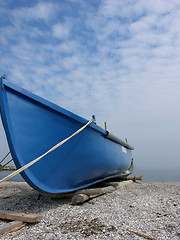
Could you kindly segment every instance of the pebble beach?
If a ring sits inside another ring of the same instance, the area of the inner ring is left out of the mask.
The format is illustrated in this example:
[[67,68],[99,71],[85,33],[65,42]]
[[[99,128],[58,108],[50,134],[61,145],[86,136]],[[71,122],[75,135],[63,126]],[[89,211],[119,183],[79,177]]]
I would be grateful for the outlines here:
[[[52,199],[48,196],[39,193],[24,182],[5,182],[0,185],[0,210],[9,210],[32,213],[37,213],[42,215],[41,221],[37,223],[24,226],[23,228],[15,232],[3,234],[0,239],[4,240],[11,239],[24,239],[28,240],[33,239],[107,239],[159,239],[180,240],[180,182],[170,183],[133,183],[118,189],[114,192],[99,196],[88,201],[80,205],[71,205],[71,198],[59,199]],[[4,220],[0,220],[0,226],[4,224]]]

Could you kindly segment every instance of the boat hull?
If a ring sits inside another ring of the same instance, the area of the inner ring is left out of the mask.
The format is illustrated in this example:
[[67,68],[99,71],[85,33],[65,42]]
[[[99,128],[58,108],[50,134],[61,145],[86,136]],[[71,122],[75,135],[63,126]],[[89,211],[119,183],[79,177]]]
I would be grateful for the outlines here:
[[[80,189],[109,178],[119,176],[130,167],[132,156],[132,148],[107,138],[107,131],[92,123],[80,133],[72,138],[63,145],[55,150],[21,173],[24,180],[34,188],[42,192],[53,193],[60,193],[74,191]],[[15,164],[18,169],[43,154],[58,143],[68,137],[80,128],[88,121],[66,110],[13,85],[9,83],[4,83],[1,79],[0,108],[2,121],[6,134],[10,150]]]

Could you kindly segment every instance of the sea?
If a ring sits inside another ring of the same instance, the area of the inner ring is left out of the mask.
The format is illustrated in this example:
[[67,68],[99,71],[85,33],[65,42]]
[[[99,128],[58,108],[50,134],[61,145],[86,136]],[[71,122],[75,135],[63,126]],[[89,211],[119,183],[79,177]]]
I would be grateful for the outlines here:
[[133,175],[143,175],[143,182],[180,182],[180,169],[157,169],[153,170],[141,169],[134,169],[132,176]]
[[[132,175],[143,175],[143,182],[180,182],[180,169],[172,169],[166,170],[168,169],[160,170],[156,169],[156,170],[135,169],[134,170]],[[24,180],[19,173],[18,175],[17,175],[7,181],[23,182]],[[0,179],[4,178],[5,177],[14,171],[0,171]]]

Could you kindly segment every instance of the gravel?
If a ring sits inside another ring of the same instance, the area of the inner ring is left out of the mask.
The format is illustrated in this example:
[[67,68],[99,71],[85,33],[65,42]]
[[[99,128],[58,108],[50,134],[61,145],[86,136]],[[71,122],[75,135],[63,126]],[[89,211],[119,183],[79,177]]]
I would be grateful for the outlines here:
[[[4,234],[0,239],[24,239],[28,240],[41,239],[104,239],[146,239],[136,234],[139,233],[155,239],[169,239],[180,240],[180,183],[134,183],[123,187],[111,193],[100,196],[80,205],[71,206],[71,198],[61,199],[52,199],[45,195],[40,194],[25,183],[6,182],[0,185],[0,209],[3,209],[25,212],[42,214],[42,219],[39,223],[28,225],[21,229],[12,233]],[[4,222],[0,221],[1,226]],[[137,232],[134,233],[129,231]]]

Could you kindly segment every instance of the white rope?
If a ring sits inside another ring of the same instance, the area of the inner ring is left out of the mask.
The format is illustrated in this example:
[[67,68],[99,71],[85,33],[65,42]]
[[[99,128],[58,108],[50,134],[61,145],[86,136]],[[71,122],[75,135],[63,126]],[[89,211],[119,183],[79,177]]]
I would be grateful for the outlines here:
[[19,169],[18,169],[14,172],[10,174],[4,178],[0,180],[0,184],[1,183],[11,178],[21,172],[29,167],[34,164],[42,158],[62,145],[74,136],[76,135],[85,129],[90,123],[94,122],[94,119],[91,119],[90,121],[78,130],[75,132],[70,136],[57,144],[46,152],[39,157],[33,160],[24,166]]

